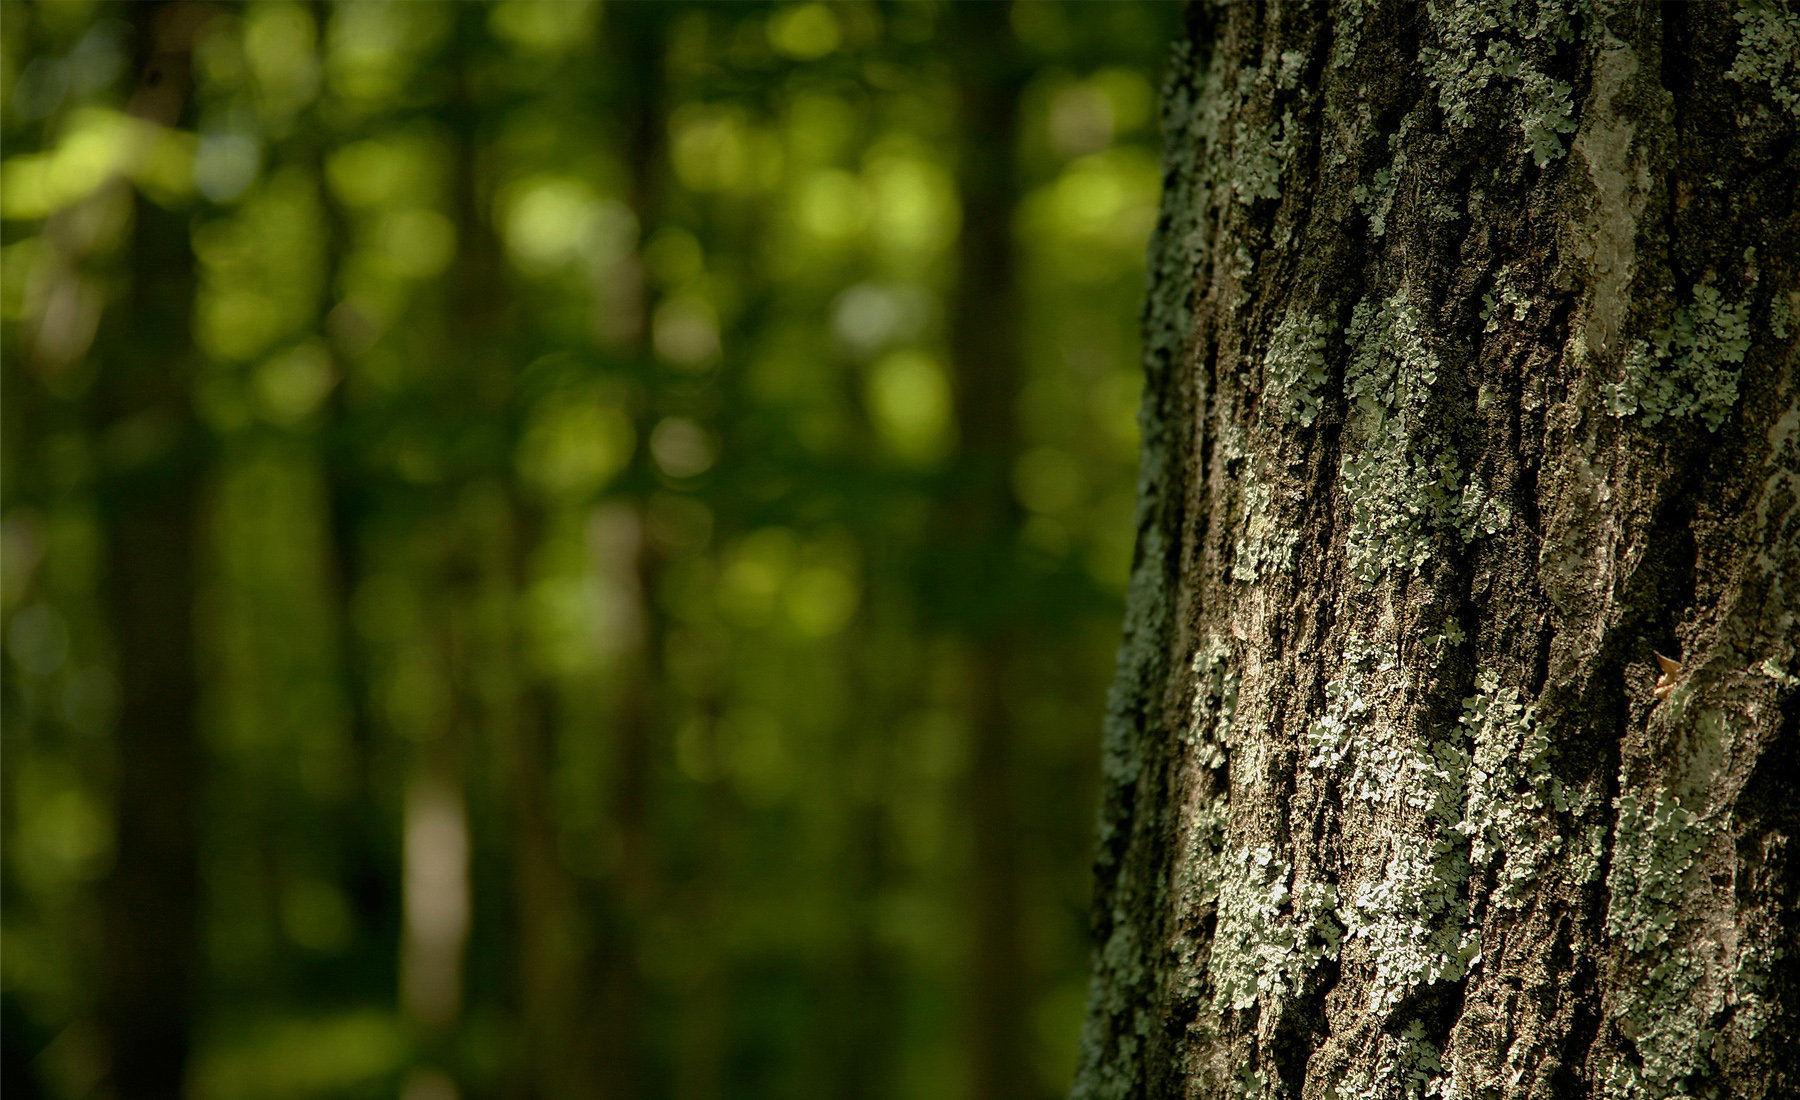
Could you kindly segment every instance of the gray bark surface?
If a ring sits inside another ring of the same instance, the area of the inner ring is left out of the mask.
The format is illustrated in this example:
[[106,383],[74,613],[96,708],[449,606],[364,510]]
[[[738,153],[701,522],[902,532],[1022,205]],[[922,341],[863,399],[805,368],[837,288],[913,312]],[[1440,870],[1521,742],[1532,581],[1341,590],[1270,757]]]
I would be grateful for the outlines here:
[[1759,1097],[1800,1096],[1800,876],[1792,839],[1800,828],[1800,214],[1800,12],[1780,5],[1395,4],[1193,6],[1165,88],[1166,196],[1150,259],[1138,548],[1119,672],[1107,720],[1095,907],[1096,967],[1075,1097]]

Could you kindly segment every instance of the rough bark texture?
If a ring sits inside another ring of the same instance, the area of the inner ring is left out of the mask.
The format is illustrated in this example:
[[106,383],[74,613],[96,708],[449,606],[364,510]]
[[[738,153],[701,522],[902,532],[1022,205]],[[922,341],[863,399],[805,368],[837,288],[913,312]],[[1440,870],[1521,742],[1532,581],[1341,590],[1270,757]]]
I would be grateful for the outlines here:
[[1766,5],[1347,3],[1194,6],[1166,88],[1167,193],[1151,260],[1139,545],[1118,680],[1108,719],[1096,906],[1096,974],[1075,1097],[1770,1097],[1800,1095],[1800,869],[1795,868],[1800,744],[1800,384],[1795,341],[1800,316],[1800,15]]

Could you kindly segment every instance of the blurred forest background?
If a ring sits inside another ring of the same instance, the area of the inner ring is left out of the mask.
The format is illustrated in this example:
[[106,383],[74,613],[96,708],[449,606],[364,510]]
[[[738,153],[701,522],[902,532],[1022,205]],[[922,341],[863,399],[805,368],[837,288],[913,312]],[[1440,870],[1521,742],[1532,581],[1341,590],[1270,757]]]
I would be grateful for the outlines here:
[[8,1097],[827,1098],[1035,1100],[1067,1089],[1086,994],[1089,874],[1100,723],[1131,549],[1142,257],[1160,193],[1154,88],[1180,9],[1155,3],[845,3],[317,2],[174,4],[7,0],[0,8],[4,362],[4,1089]]

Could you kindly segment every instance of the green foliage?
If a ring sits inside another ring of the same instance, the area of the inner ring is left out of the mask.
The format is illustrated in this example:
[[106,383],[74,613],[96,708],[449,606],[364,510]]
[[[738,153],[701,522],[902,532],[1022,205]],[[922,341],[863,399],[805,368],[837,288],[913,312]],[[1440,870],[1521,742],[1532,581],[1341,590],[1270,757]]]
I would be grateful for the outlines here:
[[[105,337],[140,279],[133,203],[175,210],[190,228],[198,282],[183,390],[205,435],[190,473],[205,489],[202,552],[190,567],[200,624],[202,911],[192,1087],[198,1097],[495,1094],[591,1095],[604,1059],[575,1040],[623,1014],[639,1022],[644,1095],[819,1096],[877,1080],[897,1096],[941,1096],[966,1075],[970,881],[984,872],[968,849],[979,623],[1011,624],[999,703],[1015,744],[1020,1034],[1039,1093],[1067,1083],[1088,967],[1086,902],[1097,730],[1131,551],[1142,259],[1160,188],[1152,91],[1176,12],[1166,4],[1031,4],[985,64],[1020,84],[1016,146],[977,151],[1012,163],[1017,249],[1013,288],[959,287],[961,123],[942,6],[850,4],[647,5],[508,0],[492,3],[257,3],[213,11],[197,33],[192,98],[173,127],[131,117],[129,7],[11,3],[0,29],[4,366],[5,946],[0,972],[9,1018],[67,1037],[32,1064],[48,1096],[87,1095],[104,955],[92,912],[123,826],[112,798],[121,639],[108,637],[104,546],[117,469],[165,445],[156,417],[114,424],[95,388],[134,353]],[[958,295],[1010,288],[1022,315],[1016,437],[998,475],[995,585],[977,594],[944,582],[943,518],[969,478],[950,320]]]

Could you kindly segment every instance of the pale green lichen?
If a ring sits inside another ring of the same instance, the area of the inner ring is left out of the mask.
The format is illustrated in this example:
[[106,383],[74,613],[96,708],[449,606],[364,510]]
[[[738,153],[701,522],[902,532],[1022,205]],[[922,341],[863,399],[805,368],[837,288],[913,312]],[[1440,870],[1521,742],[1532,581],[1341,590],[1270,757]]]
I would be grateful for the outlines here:
[[1247,247],[1240,245],[1225,255],[1223,265],[1238,287],[1233,299],[1236,304],[1242,304],[1245,298],[1241,288],[1247,283],[1255,271],[1256,259]]
[[1521,0],[1498,0],[1485,4],[1433,3],[1426,5],[1438,34],[1438,44],[1420,51],[1424,68],[1437,93],[1439,107],[1454,128],[1465,130],[1474,127],[1479,109],[1478,99],[1491,86],[1511,87],[1511,107],[1537,166],[1542,167],[1566,154],[1562,136],[1577,129],[1571,85],[1548,75],[1529,58],[1528,42],[1540,39],[1552,44],[1573,41],[1574,33],[1569,11],[1550,0],[1529,4]]
[[1251,455],[1249,435],[1244,425],[1233,418],[1221,424],[1217,439],[1216,458],[1219,463],[1228,468],[1228,472],[1235,472],[1234,464],[1241,462]]
[[1276,86],[1283,90],[1292,90],[1297,86],[1307,60],[1307,53],[1297,50],[1288,50],[1281,53],[1279,57],[1279,66],[1275,80]]
[[1771,302],[1769,323],[1771,332],[1778,339],[1787,340],[1795,321],[1795,312],[1791,296],[1787,295],[1777,294]]
[[1188,863],[1199,872],[1192,877],[1190,897],[1199,904],[1207,904],[1216,900],[1218,880],[1218,857],[1223,848],[1228,814],[1228,799],[1222,795],[1207,800],[1188,816],[1190,851],[1194,857]]
[[1660,788],[1649,799],[1629,787],[1613,801],[1617,814],[1605,930],[1635,965],[1617,988],[1611,1011],[1618,1028],[1635,1046],[1638,1064],[1616,1060],[1605,1082],[1611,1100],[1635,1100],[1673,1095],[1680,1080],[1703,1069],[1713,1036],[1708,1024],[1719,1006],[1696,994],[1704,973],[1697,959],[1670,942],[1698,855],[1710,839],[1710,830],[1698,815],[1680,805],[1679,798]]
[[1444,517],[1449,488],[1455,484],[1455,471],[1439,462],[1437,470],[1410,452],[1405,414],[1423,401],[1436,380],[1439,361],[1424,343],[1419,320],[1401,293],[1378,306],[1370,300],[1357,304],[1350,326],[1351,356],[1344,383],[1362,438],[1357,446],[1347,448],[1340,470],[1352,516],[1345,548],[1353,572],[1367,584],[1389,566],[1415,570],[1426,558],[1428,529]]
[[1741,366],[1750,346],[1748,304],[1727,302],[1715,287],[1703,285],[1695,288],[1693,302],[1676,310],[1671,328],[1654,333],[1649,341],[1637,341],[1626,354],[1622,381],[1606,387],[1607,409],[1616,418],[1640,413],[1645,426],[1653,426],[1665,419],[1701,418],[1710,430],[1717,431],[1737,401]]
[[1477,676],[1477,694],[1464,699],[1460,722],[1470,733],[1471,745],[1466,806],[1457,830],[1470,840],[1469,862],[1475,870],[1497,870],[1496,903],[1509,906],[1523,904],[1545,863],[1561,849],[1561,837],[1544,826],[1548,810],[1567,811],[1570,805],[1562,783],[1549,768],[1549,739],[1537,723],[1533,706],[1524,703],[1517,689],[1500,687],[1496,673],[1485,670]]
[[1410,423],[1419,417],[1437,379],[1440,362],[1425,342],[1419,317],[1400,292],[1378,305],[1365,299],[1353,312],[1348,341],[1352,350],[1345,378],[1345,390],[1351,402],[1354,443],[1346,449],[1339,469],[1350,516],[1344,550],[1353,574],[1369,585],[1389,569],[1416,572],[1429,560],[1434,536],[1441,531],[1458,531],[1465,540],[1496,531],[1510,519],[1505,507],[1490,498],[1485,487],[1473,482],[1465,486],[1462,471],[1451,453],[1423,454],[1415,449]]
[[1345,939],[1363,940],[1376,970],[1369,989],[1372,1010],[1387,1011],[1418,986],[1461,978],[1480,951],[1475,929],[1467,926],[1468,841],[1460,829],[1467,790],[1468,754],[1457,737],[1423,741],[1403,735],[1389,723],[1371,720],[1382,676],[1395,666],[1360,642],[1347,653],[1342,673],[1326,685],[1327,712],[1311,725],[1306,738],[1308,768],[1332,770],[1342,777],[1346,799],[1422,811],[1425,834],[1398,838],[1380,879],[1361,883],[1339,908]]
[[1187,741],[1197,749],[1197,761],[1202,767],[1217,768],[1225,765],[1224,746],[1231,737],[1239,684],[1239,675],[1230,668],[1230,646],[1216,636],[1207,639],[1199,648],[1192,660],[1195,688]]
[[1767,658],[1758,667],[1762,673],[1775,681],[1779,686],[1789,689],[1800,688],[1800,677],[1787,673],[1779,663],[1773,658]]
[[1442,1094],[1445,1078],[1439,1046],[1427,1038],[1429,1033],[1422,1021],[1413,1020],[1397,1035],[1383,1034],[1379,1040],[1379,1052],[1373,1065],[1330,1085],[1325,1095],[1333,1100],[1417,1100]]
[[1746,928],[1741,935],[1737,962],[1731,974],[1731,984],[1735,994],[1733,1021],[1746,1037],[1754,1039],[1765,1029],[1779,1009],[1779,1004],[1770,1004],[1769,989],[1775,966],[1785,956],[1773,929],[1763,925]]
[[1272,493],[1252,452],[1248,435],[1243,425],[1233,420],[1221,426],[1216,447],[1217,460],[1231,472],[1239,485],[1238,502],[1239,514],[1232,567],[1232,580],[1247,584],[1254,584],[1266,569],[1285,570],[1290,563],[1299,536],[1293,527],[1280,522],[1273,509]]
[[1347,0],[1337,7],[1337,15],[1333,27],[1333,39],[1329,63],[1332,68],[1342,69],[1353,61],[1359,47],[1365,19],[1363,0]]
[[[1441,821],[1433,841],[1423,845],[1411,839],[1396,844],[1380,881],[1361,883],[1338,913],[1345,926],[1344,938],[1364,940],[1375,970],[1370,986],[1370,1010],[1385,1013],[1418,987],[1462,978],[1480,953],[1478,930],[1466,926],[1468,863]],[[1455,782],[1447,772],[1442,781]]]
[[1391,209],[1396,185],[1398,165],[1390,165],[1376,170],[1373,174],[1371,184],[1367,186],[1360,184],[1353,188],[1350,198],[1359,205],[1367,207],[1371,234],[1378,238],[1385,234],[1386,219]]
[[1273,510],[1271,493],[1267,483],[1253,467],[1246,475],[1241,489],[1242,515],[1238,528],[1240,533],[1234,547],[1232,579],[1241,583],[1254,584],[1268,571],[1283,572],[1291,563],[1294,550],[1298,543],[1298,532],[1294,525],[1283,523]]
[[1732,16],[1741,26],[1738,52],[1726,77],[1738,82],[1764,84],[1777,104],[1792,114],[1800,117],[1800,13],[1789,6],[1761,0],[1746,0]]
[[[1205,770],[1221,768],[1227,762],[1226,743],[1232,736],[1239,677],[1231,666],[1231,645],[1216,635],[1207,637],[1198,647],[1191,663],[1194,685],[1189,724],[1184,735],[1195,763]],[[1228,799],[1223,792],[1205,798],[1182,815],[1182,853],[1176,867],[1177,904],[1183,912],[1198,912],[1219,900],[1223,871],[1221,857],[1226,838]],[[1196,992],[1207,965],[1199,943],[1185,934],[1173,944],[1177,987]]]
[[1273,1086],[1277,1083],[1266,1073],[1251,1062],[1245,1062],[1239,1068],[1237,1075],[1231,1082],[1232,1094],[1235,1100],[1259,1100],[1272,1094],[1280,1095]]
[[[1221,855],[1225,844],[1229,800],[1221,795],[1202,800],[1199,805],[1183,814],[1182,854],[1175,867],[1175,906],[1181,913],[1199,913],[1219,902],[1224,871]],[[1197,996],[1209,961],[1197,936],[1184,932],[1170,945],[1174,960],[1174,986],[1189,996]]]
[[1497,274],[1494,288],[1484,296],[1482,318],[1485,333],[1497,332],[1509,312],[1514,322],[1524,322],[1529,315],[1532,299],[1513,279],[1510,265],[1504,265]]
[[1408,128],[1404,123],[1399,130],[1387,138],[1390,153],[1388,165],[1375,170],[1369,184],[1358,184],[1351,190],[1351,200],[1364,209],[1369,220],[1371,236],[1383,237],[1401,176],[1405,169]]
[[1472,476],[1458,496],[1453,514],[1453,525],[1465,543],[1483,535],[1495,535],[1511,522],[1511,512],[1506,504],[1491,494],[1489,487],[1479,476]]
[[1265,127],[1255,127],[1240,118],[1235,127],[1231,186],[1239,202],[1249,205],[1259,199],[1274,199],[1280,196],[1279,181],[1294,144],[1294,119],[1291,112],[1284,113],[1279,123]]
[[1614,861],[1609,881],[1608,934],[1621,940],[1630,951],[1641,952],[1666,943],[1676,918],[1674,904],[1682,894],[1684,880],[1706,838],[1697,826],[1698,816],[1681,806],[1679,799],[1659,789],[1648,806],[1636,791],[1627,790],[1614,800],[1619,813]]
[[[1330,885],[1291,883],[1291,866],[1268,848],[1240,851],[1235,858],[1221,859],[1226,827],[1227,798],[1218,794],[1184,815],[1185,845],[1177,876],[1180,905],[1190,913],[1216,902],[1219,918],[1202,968],[1197,943],[1184,936],[1175,945],[1179,987],[1196,990],[1203,971],[1211,980],[1216,1005],[1247,1009],[1261,997],[1284,997],[1297,989],[1305,973],[1324,959],[1335,956],[1340,931],[1331,913],[1337,898]],[[1192,658],[1194,689],[1187,738],[1199,766],[1210,769],[1224,766],[1226,745],[1232,739],[1239,678],[1232,666],[1230,645],[1223,638],[1208,636]]]
[[1325,354],[1334,326],[1330,320],[1294,311],[1284,317],[1276,328],[1264,359],[1264,398],[1278,419],[1296,421],[1303,425],[1311,426],[1322,411],[1321,392],[1329,380]]
[[[1254,66],[1242,66],[1236,71],[1235,95],[1219,95],[1218,109],[1222,111],[1227,103],[1236,103],[1239,114],[1232,127],[1229,161],[1225,169],[1229,186],[1239,202],[1248,205],[1260,199],[1279,198],[1279,183],[1294,142],[1294,122],[1291,112],[1266,125],[1253,122],[1244,115],[1252,101],[1266,94],[1270,81]],[[1249,270],[1242,270],[1239,278],[1247,277]]]
[[1305,974],[1322,961],[1336,957],[1342,932],[1332,913],[1337,902],[1336,889],[1329,884],[1291,883],[1291,866],[1266,847],[1242,850],[1228,862],[1218,889],[1218,920],[1207,965],[1217,1007],[1245,1010],[1264,998],[1285,998],[1298,991]]
[[1603,825],[1595,824],[1587,827],[1583,834],[1584,843],[1574,850],[1569,860],[1566,880],[1575,885],[1586,885],[1598,882],[1605,850],[1607,831]]
[[[1565,155],[1566,151],[1561,135],[1573,133],[1576,127],[1571,86],[1566,82],[1549,77],[1540,71],[1518,64],[1520,86],[1525,105],[1521,118],[1521,126],[1532,152],[1534,163],[1541,168]],[[1499,71],[1505,72],[1509,60],[1502,59]],[[1513,64],[1518,55],[1514,50]]]
[[1358,638],[1346,654],[1342,671],[1325,685],[1326,711],[1310,725],[1305,740],[1307,753],[1306,764],[1310,769],[1340,772],[1356,743],[1356,735],[1372,711],[1372,673],[1392,669],[1391,661],[1378,664],[1379,656]]
[[1446,618],[1437,633],[1425,636],[1425,645],[1439,658],[1443,657],[1447,650],[1461,645],[1467,641],[1467,636],[1457,620]]

